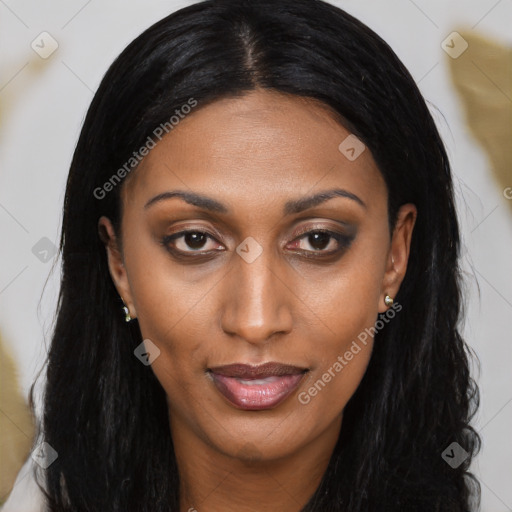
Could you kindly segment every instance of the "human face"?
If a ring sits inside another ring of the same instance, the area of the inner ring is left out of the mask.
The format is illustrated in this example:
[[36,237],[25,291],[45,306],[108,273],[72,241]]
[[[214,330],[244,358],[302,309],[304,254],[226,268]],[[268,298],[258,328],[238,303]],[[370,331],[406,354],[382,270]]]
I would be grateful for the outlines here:
[[[186,431],[205,446],[230,457],[240,457],[247,443],[256,446],[261,459],[274,459],[297,453],[317,439],[326,438],[332,446],[340,430],[344,407],[357,388],[367,368],[374,342],[371,337],[354,352],[353,341],[374,325],[379,312],[385,311],[384,295],[395,296],[405,273],[415,213],[413,205],[402,206],[394,233],[389,233],[386,186],[368,148],[355,159],[349,159],[338,148],[351,133],[333,119],[324,108],[311,100],[258,90],[239,98],[222,99],[195,110],[157,144],[123,186],[122,253],[116,250],[115,235],[107,218],[100,219],[100,227],[111,238],[107,248],[111,275],[119,292],[139,324],[143,339],[148,339],[161,350],[151,367],[167,395],[173,437]],[[294,366],[301,372],[298,377],[274,378],[255,386],[215,374],[210,369],[235,363],[252,366],[270,362]],[[323,377],[348,350],[356,354],[327,383]],[[162,195],[176,190],[209,198],[200,205],[191,204],[179,197]],[[316,394],[308,392],[320,378],[326,384]],[[306,201],[322,192],[325,200]],[[333,232],[331,236],[314,233],[318,230]]]

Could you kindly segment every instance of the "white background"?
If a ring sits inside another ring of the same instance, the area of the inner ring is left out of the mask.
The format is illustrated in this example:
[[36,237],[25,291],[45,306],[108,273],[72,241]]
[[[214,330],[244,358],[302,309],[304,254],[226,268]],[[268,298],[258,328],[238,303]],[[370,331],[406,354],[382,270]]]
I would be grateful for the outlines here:
[[[126,45],[147,27],[176,9],[195,2],[158,1],[84,0],[47,1],[0,0],[0,42],[2,55],[0,65],[0,217],[1,241],[0,281],[0,329],[20,368],[21,386],[26,394],[44,359],[57,297],[59,266],[58,261],[42,295],[53,261],[43,263],[32,254],[32,248],[43,236],[58,244],[65,182],[72,154],[86,110],[105,71]],[[453,169],[464,242],[468,249],[463,262],[467,273],[467,318],[463,333],[481,361],[480,384],[483,403],[475,423],[483,438],[483,450],[474,467],[483,486],[482,510],[486,512],[512,511],[512,399],[510,318],[512,314],[512,215],[502,190],[492,178],[487,157],[469,134],[461,107],[449,80],[447,56],[439,46],[447,35],[461,27],[470,29],[512,46],[512,0],[360,0],[332,1],[365,22],[388,42],[411,72],[429,103],[448,150]],[[31,42],[43,31],[48,31],[58,42],[59,48],[48,60],[42,60],[31,48]]]

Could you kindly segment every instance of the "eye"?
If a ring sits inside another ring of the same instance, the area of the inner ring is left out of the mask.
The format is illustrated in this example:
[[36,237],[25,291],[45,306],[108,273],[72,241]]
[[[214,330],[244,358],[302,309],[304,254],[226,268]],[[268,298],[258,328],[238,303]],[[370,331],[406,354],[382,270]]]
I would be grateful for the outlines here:
[[[304,232],[287,246],[292,249],[298,249],[307,256],[333,255],[342,252],[348,248],[354,238],[354,235],[347,235],[325,229],[317,229]],[[225,250],[221,244],[208,232],[199,230],[186,230],[167,236],[162,239],[161,244],[177,257],[182,256],[193,255],[197,256],[210,254],[215,251],[221,251]]]
[[183,231],[164,237],[161,243],[166,247],[173,252],[182,253],[202,253],[209,252],[212,250],[220,250],[213,247],[208,248],[207,243],[209,240],[216,241],[212,235],[204,231],[196,230],[189,230],[187,231]]
[[299,249],[307,253],[318,253],[322,255],[328,255],[337,253],[348,248],[354,237],[355,236],[349,236],[336,232],[324,229],[317,229],[303,233],[291,243],[291,248]]

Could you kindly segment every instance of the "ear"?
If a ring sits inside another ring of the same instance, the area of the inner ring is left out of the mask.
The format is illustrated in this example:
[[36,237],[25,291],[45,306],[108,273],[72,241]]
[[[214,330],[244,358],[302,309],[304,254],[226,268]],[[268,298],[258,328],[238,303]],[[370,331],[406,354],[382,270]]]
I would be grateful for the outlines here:
[[123,259],[118,241],[111,221],[107,217],[103,216],[98,220],[98,234],[105,245],[107,254],[109,271],[112,279],[116,288],[126,307],[128,308],[131,318],[136,318],[136,312],[133,302],[132,295]]
[[391,244],[388,252],[385,272],[382,284],[381,296],[379,302],[379,314],[384,312],[390,307],[385,304],[384,299],[386,294],[395,299],[406,273],[413,230],[417,215],[417,210],[415,205],[409,203],[401,206],[398,212],[396,223],[392,235]]

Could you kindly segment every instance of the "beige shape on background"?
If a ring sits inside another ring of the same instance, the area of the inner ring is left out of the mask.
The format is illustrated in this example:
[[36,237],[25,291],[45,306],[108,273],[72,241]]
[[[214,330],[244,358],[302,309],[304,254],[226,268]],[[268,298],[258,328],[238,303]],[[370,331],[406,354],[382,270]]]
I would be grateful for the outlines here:
[[[457,59],[447,58],[452,79],[464,107],[467,122],[472,133],[488,154],[493,173],[502,191],[512,186],[512,48],[476,34],[471,30],[456,30],[468,42],[468,48]],[[512,199],[508,203],[512,209]]]
[[1,461],[0,468],[0,505],[3,504],[11,490],[17,475],[24,463],[32,447],[34,432],[34,420],[31,412],[21,393],[17,377],[15,364],[0,336],[0,457]]

